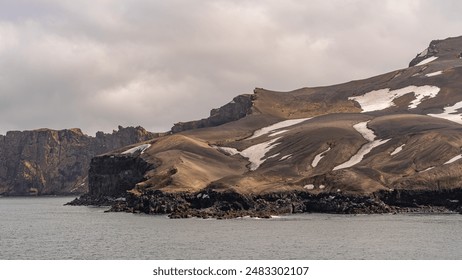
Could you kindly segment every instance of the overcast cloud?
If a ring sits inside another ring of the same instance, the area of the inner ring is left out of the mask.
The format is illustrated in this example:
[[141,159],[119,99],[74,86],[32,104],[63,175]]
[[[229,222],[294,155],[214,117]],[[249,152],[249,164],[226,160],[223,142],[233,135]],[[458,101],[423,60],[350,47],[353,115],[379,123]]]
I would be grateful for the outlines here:
[[238,94],[249,93],[256,87],[285,91],[307,86],[329,85],[368,77],[406,67],[411,59],[428,45],[431,40],[462,35],[461,1],[376,0],[312,1],[222,1],[84,0],[74,1],[54,0],[0,0],[0,132],[46,127],[56,129],[79,127],[90,135],[99,130],[110,132],[119,125],[140,125],[151,131],[166,131],[176,122],[197,119],[208,116],[210,109],[225,104]]

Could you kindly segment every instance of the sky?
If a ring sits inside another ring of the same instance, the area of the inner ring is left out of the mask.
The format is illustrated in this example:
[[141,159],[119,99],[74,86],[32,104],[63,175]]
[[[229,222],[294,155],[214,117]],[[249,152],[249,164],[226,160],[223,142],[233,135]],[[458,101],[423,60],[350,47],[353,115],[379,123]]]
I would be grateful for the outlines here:
[[153,132],[168,131],[175,122],[206,118],[211,110],[227,103],[236,95],[250,93],[257,87],[280,91],[288,91],[300,88],[335,84],[369,77],[407,67],[409,62],[433,40],[462,35],[462,1],[419,0],[313,0],[309,1],[283,0],[226,1],[150,0],[0,0],[0,135],[12,130],[80,128],[91,136],[97,131],[110,132],[118,126],[142,126]]

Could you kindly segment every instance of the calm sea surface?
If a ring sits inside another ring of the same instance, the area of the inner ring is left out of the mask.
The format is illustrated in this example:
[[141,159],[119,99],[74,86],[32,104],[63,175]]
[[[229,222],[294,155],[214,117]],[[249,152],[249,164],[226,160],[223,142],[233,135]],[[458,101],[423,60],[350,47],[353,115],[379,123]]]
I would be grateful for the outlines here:
[[139,214],[117,213],[104,213],[105,208],[62,206],[73,197],[47,197],[43,198],[0,198],[0,259],[265,259],[462,259],[462,215],[455,214],[445,215],[402,214],[398,215],[346,215],[308,214],[278,217],[269,220],[244,218],[231,220],[197,219],[170,220],[165,216],[152,216]]

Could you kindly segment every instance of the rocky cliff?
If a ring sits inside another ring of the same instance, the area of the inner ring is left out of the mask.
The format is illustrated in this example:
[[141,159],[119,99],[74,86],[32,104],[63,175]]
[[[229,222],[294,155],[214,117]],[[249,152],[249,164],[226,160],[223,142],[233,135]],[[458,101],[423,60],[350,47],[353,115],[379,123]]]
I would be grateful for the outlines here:
[[28,131],[10,131],[4,136],[0,134],[0,195],[39,195],[83,193],[88,191],[88,171],[91,158],[98,155],[135,143],[148,140],[159,136],[159,134],[151,133],[140,127],[130,127],[124,128],[119,126],[118,130],[110,134],[99,132],[93,137],[86,135],[79,129],[54,130],[48,129],[43,129]]
[[196,121],[184,122],[175,123],[171,130],[174,133],[189,130],[201,128],[217,126],[226,123],[240,119],[251,113],[252,105],[252,95],[244,94],[236,97],[229,103],[217,109],[212,109],[210,113],[210,117]]

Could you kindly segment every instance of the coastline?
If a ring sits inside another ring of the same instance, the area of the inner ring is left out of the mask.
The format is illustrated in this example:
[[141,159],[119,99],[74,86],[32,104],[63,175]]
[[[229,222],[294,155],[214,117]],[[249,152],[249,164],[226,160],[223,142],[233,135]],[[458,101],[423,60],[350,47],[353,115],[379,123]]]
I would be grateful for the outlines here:
[[209,190],[196,193],[165,193],[157,190],[153,191],[149,190],[142,193],[127,192],[124,196],[118,198],[106,196],[93,196],[85,194],[66,204],[76,206],[84,205],[89,206],[110,206],[109,212],[127,212],[131,213],[160,214],[168,215],[169,218],[207,218],[228,219],[244,217],[270,218],[274,216],[302,213],[360,214],[434,213],[457,213],[462,214],[462,188],[440,191],[418,190],[403,190],[381,191],[366,195],[334,193],[321,193],[317,194],[301,191],[291,191],[254,195],[245,195],[234,192],[218,192]]

